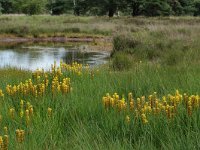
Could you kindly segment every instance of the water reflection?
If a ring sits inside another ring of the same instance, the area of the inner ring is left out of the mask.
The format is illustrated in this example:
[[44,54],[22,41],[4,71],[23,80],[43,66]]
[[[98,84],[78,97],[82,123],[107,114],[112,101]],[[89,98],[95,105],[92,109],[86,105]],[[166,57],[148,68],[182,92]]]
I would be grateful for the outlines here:
[[1,62],[0,64],[0,68],[7,67],[7,66],[12,67],[29,70],[34,70],[38,68],[44,68],[45,70],[49,70],[54,62],[55,60],[58,64],[62,59],[64,61],[62,62],[70,63],[76,61],[80,63],[87,64],[94,66],[106,63],[107,62],[106,58],[108,58],[109,54],[110,53],[104,52],[82,52],[77,49],[72,48],[56,47],[58,48],[46,47],[42,47],[34,46],[32,47],[23,47],[15,49],[12,49],[0,50],[0,58]]

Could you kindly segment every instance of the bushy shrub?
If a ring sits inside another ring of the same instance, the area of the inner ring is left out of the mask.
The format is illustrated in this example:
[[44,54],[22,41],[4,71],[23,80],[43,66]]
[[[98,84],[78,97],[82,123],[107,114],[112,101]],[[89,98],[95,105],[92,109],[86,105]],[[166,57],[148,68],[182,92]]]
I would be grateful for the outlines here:
[[80,33],[81,32],[80,28],[76,27],[71,27],[73,28],[68,28],[64,29],[64,32],[67,33]]
[[129,34],[119,34],[121,35],[116,35],[113,39],[113,49],[112,56],[115,52],[120,51],[125,51],[129,49],[134,49],[140,42],[133,38],[133,36]]
[[130,69],[132,65],[131,56],[130,56],[127,54],[122,52],[118,52],[113,56],[112,67],[113,69],[119,71],[128,70]]

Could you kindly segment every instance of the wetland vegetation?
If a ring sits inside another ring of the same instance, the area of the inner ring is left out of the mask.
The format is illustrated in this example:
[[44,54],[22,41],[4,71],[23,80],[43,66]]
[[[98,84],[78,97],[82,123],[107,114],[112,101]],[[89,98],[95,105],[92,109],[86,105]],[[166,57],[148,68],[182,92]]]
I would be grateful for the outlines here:
[[[14,47],[13,42],[5,41],[5,39],[30,38],[28,39],[54,37],[79,38],[90,38],[92,39],[88,44],[101,50],[108,48],[107,52],[111,52],[110,60],[105,64],[94,67],[74,62],[67,63],[59,60],[51,65],[49,71],[45,71],[41,68],[34,71],[30,71],[7,67],[0,69],[0,149],[123,149],[199,149],[200,145],[199,141],[200,135],[200,70],[199,66],[200,46],[200,18],[188,16],[172,17],[116,17],[112,18],[102,17],[77,17],[65,15],[61,16],[14,16],[2,15],[0,18],[0,39],[3,49],[8,48],[10,43]],[[41,44],[35,43],[33,44],[41,46]]]

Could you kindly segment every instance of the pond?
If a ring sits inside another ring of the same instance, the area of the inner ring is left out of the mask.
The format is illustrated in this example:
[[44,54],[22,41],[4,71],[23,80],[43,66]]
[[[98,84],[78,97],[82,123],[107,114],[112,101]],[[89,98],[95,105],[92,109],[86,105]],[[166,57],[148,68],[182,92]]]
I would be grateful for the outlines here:
[[61,60],[66,63],[69,63],[76,62],[84,64],[88,64],[93,67],[98,65],[105,64],[108,60],[110,53],[102,50],[101,52],[95,51],[87,51],[85,47],[86,46],[73,46],[75,47],[69,46],[58,46],[54,47],[50,46],[44,46],[32,45],[30,46],[21,46],[9,48],[5,48],[0,50],[0,58],[1,62],[0,64],[0,68],[11,67],[17,68],[20,69],[29,70],[33,71],[39,68],[43,68],[45,70],[49,70],[54,62],[55,61],[56,61],[58,65]]

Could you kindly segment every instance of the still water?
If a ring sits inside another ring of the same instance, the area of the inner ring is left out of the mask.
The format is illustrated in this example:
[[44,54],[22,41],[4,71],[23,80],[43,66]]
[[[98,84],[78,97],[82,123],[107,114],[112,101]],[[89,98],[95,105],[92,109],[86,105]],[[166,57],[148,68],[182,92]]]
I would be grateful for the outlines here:
[[88,64],[91,66],[95,66],[106,63],[109,56],[109,52],[84,52],[79,49],[80,48],[68,47],[57,47],[37,46],[33,46],[25,47],[27,46],[22,46],[19,48],[0,49],[0,68],[8,67],[12,67],[21,69],[30,70],[35,70],[39,68],[44,68],[45,70],[49,70],[54,62],[55,61],[56,61],[58,65],[60,61],[61,60],[66,63],[76,62],[84,64]]

